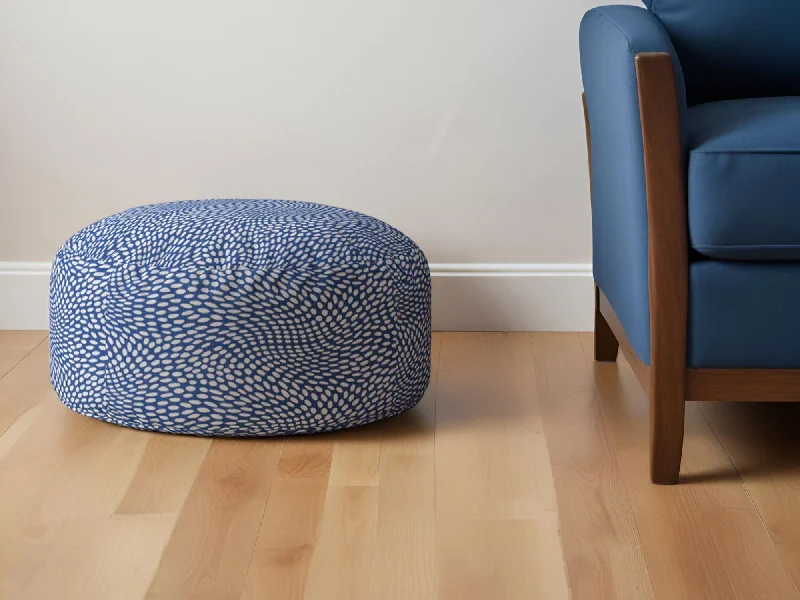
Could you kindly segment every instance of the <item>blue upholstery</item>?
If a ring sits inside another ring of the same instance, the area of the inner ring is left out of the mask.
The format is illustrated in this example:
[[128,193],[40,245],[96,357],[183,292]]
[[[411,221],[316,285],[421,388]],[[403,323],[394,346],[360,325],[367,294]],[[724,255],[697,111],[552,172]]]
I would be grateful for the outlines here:
[[690,265],[687,364],[692,367],[719,368],[800,368],[800,263],[762,263],[758,262],[703,260]]
[[692,247],[705,256],[721,259],[754,260],[800,260],[800,97],[744,99],[710,103],[689,108],[688,117],[689,145],[688,194],[689,233]]
[[186,434],[224,436],[278,435],[326,431],[364,424],[405,411],[419,402],[428,384],[430,364],[430,275],[424,255],[411,240],[385,223],[352,211],[303,202],[234,200],[169,203],[133,209],[101,220],[70,238],[57,254],[51,277],[50,329],[51,377],[55,391],[68,407],[85,415],[134,428]]
[[[676,57],[671,42],[658,20],[644,9],[630,6],[608,6],[588,11],[581,24],[580,33],[581,64],[591,132],[594,277],[608,298],[625,329],[632,346],[640,359],[649,364],[650,352],[648,286],[648,233],[642,143],[635,64],[635,55],[644,52],[667,52]],[[675,65],[681,99],[683,95],[682,73],[675,57]]]
[[710,101],[754,97],[800,95],[800,0],[644,0],[664,25],[680,58],[685,75],[689,104],[696,104]]

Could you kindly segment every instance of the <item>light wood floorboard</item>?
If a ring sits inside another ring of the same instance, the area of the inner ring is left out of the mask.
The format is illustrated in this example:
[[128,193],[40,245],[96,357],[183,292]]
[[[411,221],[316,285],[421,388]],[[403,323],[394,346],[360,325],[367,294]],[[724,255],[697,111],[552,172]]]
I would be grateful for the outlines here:
[[0,331],[0,379],[10,371],[30,353],[35,348],[46,340],[47,336],[46,332],[40,331]]
[[121,428],[77,415],[61,405],[49,385],[47,340],[43,332],[0,332],[0,598],[41,599],[357,599],[379,600],[678,599],[800,600],[800,404],[689,405],[681,485],[666,487],[648,483],[648,405],[628,364],[595,364],[591,359],[591,335],[554,333],[434,333],[431,384],[419,406],[401,416],[370,426],[326,435],[256,440],[215,440],[148,433]]
[[648,416],[647,400],[629,366],[591,362],[592,340],[590,335],[581,335],[586,364],[592,372],[605,425],[616,451],[634,512],[652,582],[659,598],[708,599],[740,598],[745,599],[800,598],[741,480],[737,477],[735,469],[696,404],[687,405],[681,484],[673,486],[653,486],[647,480]]
[[26,357],[7,372],[0,380],[0,429],[0,435],[4,434],[12,426],[29,410],[38,404],[44,397],[53,393],[49,378],[49,350],[47,344],[41,343],[34,347]]
[[146,597],[163,599],[204,598],[234,599],[240,597],[281,451],[281,440],[214,440],[198,472],[168,543]]
[[736,468],[736,476],[741,478],[756,508],[797,588],[800,588],[800,403],[732,403],[728,404],[714,403],[702,406],[702,411]]
[[440,598],[569,598],[568,585],[559,540],[553,479],[539,411],[531,340],[528,334],[445,333],[443,340],[438,377],[435,444],[436,522],[437,580]]
[[611,443],[585,362],[579,338],[572,334],[537,333],[533,335],[539,398],[553,471],[567,568],[574,598],[619,599],[650,599],[655,598],[636,523],[631,501],[617,456]]

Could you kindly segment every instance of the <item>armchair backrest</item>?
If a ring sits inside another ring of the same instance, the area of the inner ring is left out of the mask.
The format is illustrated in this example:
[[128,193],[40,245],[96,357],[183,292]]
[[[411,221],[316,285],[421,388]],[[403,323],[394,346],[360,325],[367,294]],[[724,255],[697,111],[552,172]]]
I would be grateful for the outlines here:
[[690,105],[711,101],[753,97],[800,95],[800,0],[643,0],[647,8],[657,16],[669,34],[681,62],[686,82],[687,100]]

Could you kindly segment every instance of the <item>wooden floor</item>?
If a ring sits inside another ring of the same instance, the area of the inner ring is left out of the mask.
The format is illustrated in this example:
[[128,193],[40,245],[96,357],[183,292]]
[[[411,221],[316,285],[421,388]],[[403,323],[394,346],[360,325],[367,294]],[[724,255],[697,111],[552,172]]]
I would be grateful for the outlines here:
[[800,600],[800,404],[689,405],[681,485],[661,488],[648,483],[648,404],[627,364],[592,364],[589,334],[435,334],[433,383],[420,406],[400,417],[370,427],[323,436],[247,441],[202,439],[153,434],[116,427],[71,413],[59,403],[49,384],[46,335],[39,332],[0,332],[0,599],[294,599],[609,599]]

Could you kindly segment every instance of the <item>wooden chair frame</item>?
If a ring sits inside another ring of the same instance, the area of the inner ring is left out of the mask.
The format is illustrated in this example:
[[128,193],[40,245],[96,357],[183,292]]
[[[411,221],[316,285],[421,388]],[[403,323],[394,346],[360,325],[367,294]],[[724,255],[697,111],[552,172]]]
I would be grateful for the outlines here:
[[[602,290],[595,285],[595,361],[615,361],[620,347],[645,391],[650,403],[650,462],[651,482],[659,484],[678,483],[683,442],[685,401],[794,401],[800,399],[800,369],[699,369],[686,367],[686,347],[688,300],[688,244],[685,169],[680,130],[680,117],[677,88],[672,60],[668,53],[643,53],[635,56],[644,156],[648,226],[648,275],[651,357],[650,366],[641,361],[632,349],[624,330]],[[591,135],[584,95],[584,107],[591,178]]]

